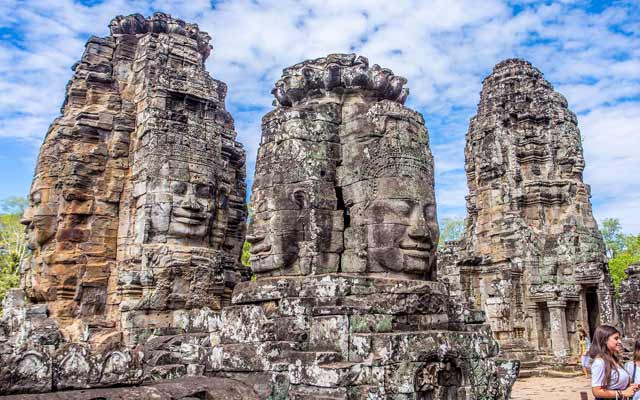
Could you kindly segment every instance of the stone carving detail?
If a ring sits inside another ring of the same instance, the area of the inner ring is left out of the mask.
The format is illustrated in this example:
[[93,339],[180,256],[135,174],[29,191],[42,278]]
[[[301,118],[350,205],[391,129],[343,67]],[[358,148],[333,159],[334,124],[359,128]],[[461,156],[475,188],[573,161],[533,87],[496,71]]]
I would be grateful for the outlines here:
[[[235,374],[247,381],[258,371],[271,377],[272,398],[318,399],[446,398],[508,398],[519,364],[497,358],[498,348],[486,324],[449,322],[450,304],[444,285],[435,281],[435,245],[438,241],[433,184],[433,162],[428,145],[428,134],[421,115],[403,106],[398,94],[409,92],[388,82],[386,90],[367,84],[365,78],[383,70],[354,55],[332,55],[286,68],[274,91],[276,108],[263,118],[262,139],[258,154],[251,204],[254,213],[248,231],[255,281],[243,282],[235,286],[231,306],[223,309],[220,342],[211,352],[210,367],[214,373]],[[480,384],[491,396],[478,395],[474,388]],[[406,82],[402,78],[388,78],[393,82]]]
[[252,197],[255,214],[251,221],[248,239],[252,246],[252,268],[257,275],[303,275],[336,272],[403,274],[435,279],[435,244],[438,238],[433,185],[433,160],[428,147],[428,135],[421,115],[401,105],[409,90],[401,86],[407,81],[376,65],[369,68],[367,58],[334,54],[323,58],[307,61],[285,69],[273,92],[279,106],[263,118],[263,138],[258,154]]
[[[209,35],[192,25],[158,12],[148,19],[138,15],[116,17],[110,25],[111,35],[104,38],[91,37],[69,83],[61,115],[51,126],[41,147],[30,195],[30,205],[23,218],[33,255],[23,266],[23,291],[10,295],[1,325],[11,350],[0,354],[2,376],[20,376],[18,384],[11,386],[12,378],[2,379],[2,391],[47,391],[139,382],[154,374],[166,377],[186,366],[166,367],[144,358],[150,337],[207,332],[218,327],[207,322],[230,300],[232,290],[240,275],[239,257],[244,239],[245,216],[245,156],[241,145],[235,141],[234,121],[225,109],[226,84],[211,78],[203,65],[211,50]],[[177,365],[180,356],[170,360]]]
[[[626,269],[627,278],[620,282],[619,295],[619,300],[621,316],[624,328],[624,333],[627,338],[640,338],[640,309],[638,308],[640,304],[640,264],[637,263]],[[627,347],[630,349],[633,347]]]
[[593,331],[599,322],[615,323],[617,319],[613,305],[613,288],[606,264],[603,243],[591,210],[590,189],[582,180],[584,161],[576,116],[568,108],[566,99],[545,80],[541,72],[525,60],[511,59],[498,63],[484,82],[477,114],[471,120],[466,139],[465,166],[469,191],[464,235],[459,242],[448,244],[439,254],[439,273],[465,306],[457,310],[459,319],[474,319],[473,309],[483,309],[495,335],[509,353],[526,359],[539,349],[558,356],[574,355],[578,324]]

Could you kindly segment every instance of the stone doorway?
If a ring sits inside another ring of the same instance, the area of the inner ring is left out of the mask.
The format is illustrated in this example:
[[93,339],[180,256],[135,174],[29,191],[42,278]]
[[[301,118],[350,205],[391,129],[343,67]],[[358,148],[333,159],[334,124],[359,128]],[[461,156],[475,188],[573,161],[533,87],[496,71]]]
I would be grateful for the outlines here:
[[537,328],[539,328],[540,335],[539,336],[539,349],[545,351],[551,351],[551,322],[549,309],[546,303],[539,303],[538,305],[539,309],[541,326]]
[[585,296],[589,337],[593,338],[595,330],[600,323],[599,301],[597,292],[595,287],[587,287],[585,292]]

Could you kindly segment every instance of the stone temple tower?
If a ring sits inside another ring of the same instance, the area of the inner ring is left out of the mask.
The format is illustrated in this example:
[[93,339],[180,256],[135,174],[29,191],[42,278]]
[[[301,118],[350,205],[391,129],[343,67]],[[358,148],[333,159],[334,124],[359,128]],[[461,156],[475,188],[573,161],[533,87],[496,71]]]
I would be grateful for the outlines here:
[[465,167],[469,191],[464,235],[459,242],[449,243],[439,254],[439,272],[461,299],[467,310],[480,309],[485,311],[493,332],[505,351],[527,358],[535,349],[560,358],[577,352],[576,330],[581,326],[592,333],[598,323],[616,323],[613,288],[606,263],[603,241],[592,213],[589,186],[583,182],[584,159],[576,115],[568,109],[566,99],[556,92],[540,71],[524,60],[510,59],[499,63],[484,81],[477,113],[471,120],[466,138]]
[[196,26],[158,12],[148,19],[138,15],[115,18],[110,25],[111,34],[105,38],[91,37],[69,83],[60,116],[50,126],[39,154],[29,204],[23,218],[33,255],[23,266],[22,288],[8,295],[2,321],[4,349],[0,355],[0,391],[40,391],[139,382],[151,373],[161,378],[176,368],[161,365],[162,350],[138,347],[159,336],[174,348],[181,340],[177,333],[205,333],[209,323],[230,300],[231,292],[240,275],[239,257],[244,239],[245,215],[245,156],[241,145],[235,141],[234,121],[225,109],[226,84],[214,79],[205,71],[205,61],[211,50],[209,35]]
[[450,300],[444,284],[436,281],[435,252],[438,239],[433,180],[433,163],[423,116],[403,105],[407,95],[406,80],[353,54],[333,54],[286,68],[274,89],[275,108],[264,117],[251,202],[254,213],[248,229],[255,280],[239,283],[233,292],[232,305],[224,309],[221,343],[213,351],[212,364],[214,372],[252,377],[260,370],[264,385],[271,385],[274,398],[312,399],[461,398],[507,399],[517,370],[517,364],[497,358],[498,348],[486,324],[450,321]]

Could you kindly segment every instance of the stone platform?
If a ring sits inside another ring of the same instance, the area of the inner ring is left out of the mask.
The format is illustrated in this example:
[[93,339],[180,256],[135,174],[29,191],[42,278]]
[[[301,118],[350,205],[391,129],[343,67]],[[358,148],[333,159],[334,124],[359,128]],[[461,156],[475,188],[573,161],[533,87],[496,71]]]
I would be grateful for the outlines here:
[[[517,363],[503,361],[498,358],[498,345],[491,337],[488,324],[464,325],[463,330],[449,330],[447,296],[444,285],[437,282],[369,276],[328,274],[318,276],[265,278],[255,281],[241,283],[235,288],[231,306],[223,310],[220,344],[213,347],[209,360],[211,371],[221,376],[231,376],[267,372],[274,383],[272,396],[283,398],[318,398],[329,399],[390,398],[414,399],[431,398],[505,398],[517,372]],[[498,389],[503,393],[490,393],[491,388]]]
[[119,400],[142,399],[167,400],[221,399],[230,400],[249,400],[258,399],[257,394],[247,386],[241,382],[231,379],[192,377],[160,382],[149,385],[130,387],[117,387],[87,390],[78,390],[41,394],[3,396],[2,399],[13,400],[93,400],[100,399]]

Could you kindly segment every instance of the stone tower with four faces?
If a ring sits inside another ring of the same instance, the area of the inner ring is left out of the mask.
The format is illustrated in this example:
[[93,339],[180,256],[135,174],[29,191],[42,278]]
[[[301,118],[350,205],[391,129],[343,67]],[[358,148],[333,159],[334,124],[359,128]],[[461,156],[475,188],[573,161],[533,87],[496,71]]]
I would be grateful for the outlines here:
[[539,351],[562,358],[577,353],[577,331],[580,326],[592,333],[600,323],[616,323],[613,286],[606,263],[603,241],[592,213],[589,186],[583,182],[584,159],[576,115],[568,109],[567,100],[553,88],[540,71],[525,60],[510,59],[498,63],[484,81],[476,116],[471,119],[465,147],[465,168],[469,190],[465,231],[460,242],[452,243],[440,252],[439,270],[443,278],[449,281],[452,293],[460,296],[461,302],[485,311],[494,333],[504,349],[519,357],[532,357]]
[[498,358],[498,348],[487,325],[450,320],[451,306],[445,285],[436,281],[435,254],[438,232],[435,208],[432,154],[429,149],[428,134],[422,115],[402,105],[408,96],[405,79],[354,54],[333,54],[286,68],[273,91],[275,109],[263,118],[262,133],[250,206],[254,213],[248,229],[255,280],[239,283],[233,292],[232,305],[222,311],[223,326],[220,344],[215,347],[211,361],[214,371],[256,377],[247,371],[262,371],[264,384],[271,384],[273,397],[291,398],[380,399],[396,396],[406,398],[508,398],[518,365]]
[[249,229],[248,241],[252,244],[252,268],[257,275],[313,275],[339,272],[361,274],[380,274],[433,280],[435,276],[435,245],[438,239],[433,181],[433,160],[428,144],[428,134],[422,116],[402,105],[407,96],[406,80],[377,65],[370,67],[364,57],[334,54],[285,69],[273,92],[278,106],[263,118],[263,134],[257,162],[251,202],[254,213]]
[[[23,218],[33,255],[23,265],[22,289],[9,295],[10,306],[3,320],[15,353],[4,354],[2,376],[14,376],[0,381],[12,391],[87,387],[140,381],[143,377],[141,364],[155,365],[157,360],[142,360],[132,349],[148,342],[149,337],[165,336],[167,342],[178,333],[203,333],[209,317],[219,316],[241,274],[239,259],[244,240],[246,215],[245,152],[235,138],[234,121],[225,108],[226,84],[210,77],[204,66],[211,50],[210,37],[196,26],[158,12],[148,19],[138,15],[115,18],[110,25],[111,34],[104,38],[90,37],[81,60],[74,65],[61,115],[53,122],[41,147],[27,209]],[[164,376],[161,367],[153,373]]]

